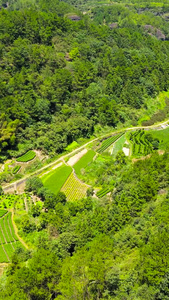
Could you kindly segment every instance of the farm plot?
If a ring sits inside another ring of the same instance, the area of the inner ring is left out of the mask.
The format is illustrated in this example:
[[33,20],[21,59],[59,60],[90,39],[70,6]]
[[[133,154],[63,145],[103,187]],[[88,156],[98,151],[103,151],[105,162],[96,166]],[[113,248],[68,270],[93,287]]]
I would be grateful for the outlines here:
[[138,130],[134,132],[131,132],[129,138],[132,145],[132,155],[137,157],[138,156],[145,156],[153,152],[153,148],[152,144],[147,137],[144,130]]
[[98,153],[102,153],[103,152],[108,148],[118,139],[125,133],[123,132],[124,133],[120,133],[107,139],[103,141],[101,146],[97,151]]
[[60,167],[54,170],[53,170],[47,174],[41,177],[43,183],[45,187],[49,188],[53,193],[57,194],[60,190],[71,173],[72,172],[72,168],[69,166],[64,165]]
[[20,170],[21,166],[18,165],[14,167],[12,171],[13,174],[19,173],[17,172]]
[[74,166],[74,169],[76,174],[79,175],[81,174],[81,170],[88,166],[90,162],[91,163],[92,162],[95,155],[96,154],[95,151],[91,150],[90,150],[84,155],[83,156]]
[[114,144],[113,151],[112,152],[113,156],[116,156],[119,151],[123,151],[122,150],[126,139],[125,134],[121,136]]
[[[19,247],[22,246],[22,245],[18,239],[18,237],[16,236],[14,228],[12,222],[12,216],[11,212],[10,212],[2,216],[0,219],[0,263],[5,263],[10,262],[10,260],[12,256],[15,249],[19,246]],[[0,212],[1,214],[1,209]]]
[[87,185],[86,185],[82,183],[78,180],[77,180],[75,176],[72,171],[72,173],[71,174],[65,183],[61,190],[62,191],[64,192],[66,196],[69,201],[73,201],[78,200],[86,196],[86,192],[88,188]]
[[33,160],[35,158],[36,154],[34,151],[31,150],[29,151],[23,155],[17,158],[16,161],[19,162],[27,162]]
[[96,193],[96,196],[99,198],[101,198],[113,190],[113,187],[106,187],[108,188],[103,188],[99,191]]

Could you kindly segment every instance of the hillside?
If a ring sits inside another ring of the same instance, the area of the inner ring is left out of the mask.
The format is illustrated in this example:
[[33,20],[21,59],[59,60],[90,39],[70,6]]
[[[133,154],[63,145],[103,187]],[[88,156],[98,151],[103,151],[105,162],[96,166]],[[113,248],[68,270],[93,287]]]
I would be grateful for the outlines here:
[[130,0],[126,1],[68,0],[63,1],[29,0],[9,0],[8,4],[0,1],[0,179],[0,243],[0,300],[161,300],[169,300],[169,79],[169,0],[156,2]]

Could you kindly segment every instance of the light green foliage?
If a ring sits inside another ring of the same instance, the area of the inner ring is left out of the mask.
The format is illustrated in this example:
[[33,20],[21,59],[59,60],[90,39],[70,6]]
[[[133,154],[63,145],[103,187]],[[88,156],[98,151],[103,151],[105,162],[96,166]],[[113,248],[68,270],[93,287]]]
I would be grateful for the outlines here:
[[77,163],[73,166],[74,169],[76,174],[79,175],[81,174],[81,170],[86,168],[93,160],[94,157],[96,153],[92,150],[89,150],[85,155],[84,153],[83,157],[81,157]]
[[18,162],[27,162],[35,158],[36,154],[34,151],[31,150],[29,151],[20,157],[15,160]]
[[79,144],[75,141],[74,141],[64,149],[67,151],[71,151],[75,149],[78,145]]
[[101,146],[97,151],[98,153],[102,153],[103,152],[110,146],[119,138],[125,133],[121,133],[119,134],[118,134],[109,138],[104,141],[103,141]]
[[113,153],[112,151],[113,156],[116,156],[119,151],[122,151],[122,149],[124,145],[126,138],[125,134],[123,135],[114,143],[113,148]]
[[78,200],[86,196],[86,192],[88,187],[84,184],[79,181],[72,172],[71,174],[63,186],[61,190],[65,193],[66,196],[69,201],[73,201]]
[[72,168],[64,165],[54,170],[53,170],[47,174],[42,177],[42,181],[45,187],[46,187],[52,192],[55,194],[57,194],[60,190],[71,173],[72,172]]
[[7,212],[7,210],[0,210],[0,218],[4,216]]
[[167,129],[156,130],[150,131],[151,134],[154,139],[158,139],[159,141],[159,149],[165,150],[168,149],[169,143],[169,128],[165,128]]

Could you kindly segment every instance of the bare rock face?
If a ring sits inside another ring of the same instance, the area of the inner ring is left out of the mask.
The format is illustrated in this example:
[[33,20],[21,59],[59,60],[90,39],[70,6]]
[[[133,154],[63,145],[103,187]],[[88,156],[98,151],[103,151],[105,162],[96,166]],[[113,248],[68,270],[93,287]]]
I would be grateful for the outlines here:
[[149,35],[154,36],[158,39],[161,40],[165,40],[166,38],[162,31],[161,30],[156,28],[151,25],[145,25],[143,26],[145,30],[146,31],[147,31]]

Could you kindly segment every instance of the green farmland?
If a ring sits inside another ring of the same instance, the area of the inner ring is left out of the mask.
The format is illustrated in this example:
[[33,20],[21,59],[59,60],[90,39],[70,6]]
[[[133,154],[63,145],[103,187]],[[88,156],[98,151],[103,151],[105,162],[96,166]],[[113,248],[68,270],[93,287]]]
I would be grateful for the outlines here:
[[71,173],[72,172],[72,168],[68,166],[64,165],[60,167],[59,167],[56,169],[43,176],[42,177],[42,181],[45,187],[49,188],[53,193],[57,194],[60,190]]
[[124,133],[120,133],[109,138],[103,141],[100,148],[96,151],[101,154],[103,152],[108,148],[118,139],[125,133],[123,132]]
[[35,158],[36,154],[34,151],[31,150],[29,151],[23,155],[17,158],[16,161],[19,162],[27,162],[33,160]]
[[92,150],[89,150],[77,163],[73,166],[76,174],[79,175],[81,174],[81,169],[85,168],[85,166],[86,168],[88,164],[92,162],[94,157],[96,153]]
[[22,245],[19,240],[15,233],[14,228],[12,222],[12,216],[11,212],[7,213],[6,214],[7,211],[6,210],[4,215],[4,210],[0,210],[0,253],[0,263],[7,263],[11,261],[11,256],[12,258],[13,253],[17,247],[21,247]]
[[83,183],[76,179],[75,175],[72,172],[71,174],[67,180],[62,188],[62,190],[65,194],[68,200],[71,201],[75,201],[81,199],[86,196],[86,192],[88,187]]
[[125,134],[123,135],[114,143],[113,151],[112,155],[113,154],[115,157],[119,151],[123,151],[122,150],[126,139]]

